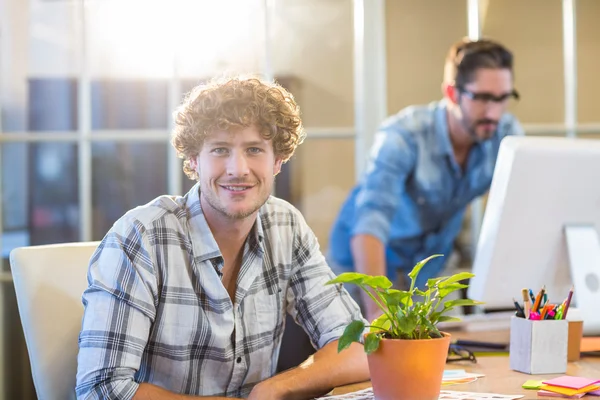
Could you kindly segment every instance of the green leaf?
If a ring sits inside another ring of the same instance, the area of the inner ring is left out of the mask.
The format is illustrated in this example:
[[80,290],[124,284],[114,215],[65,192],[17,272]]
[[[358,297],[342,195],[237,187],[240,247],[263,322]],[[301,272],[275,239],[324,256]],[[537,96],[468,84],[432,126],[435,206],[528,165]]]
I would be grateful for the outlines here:
[[436,285],[441,281],[450,277],[447,276],[443,276],[445,277],[440,277],[432,278],[428,279],[428,280],[426,285],[431,288],[432,288]]
[[449,285],[462,280],[469,279],[475,276],[473,273],[467,272],[461,272],[445,279],[438,284],[440,288],[442,288]]
[[375,333],[370,333],[365,337],[364,349],[367,354],[370,354],[377,350],[379,347],[381,339],[380,335]]
[[477,301],[470,299],[457,299],[455,300],[451,300],[444,303],[444,310],[448,310],[455,307],[460,306],[471,306],[475,305],[484,304],[485,303]]
[[375,289],[389,289],[393,285],[391,281],[385,276],[375,276],[373,277],[369,277],[365,279],[362,283]]
[[440,316],[437,322],[448,322],[461,321],[461,319],[457,317],[449,316]]
[[442,314],[442,312],[440,311],[436,312],[431,313],[431,314],[428,319],[429,319],[431,323],[435,325],[438,321]]
[[421,261],[420,261],[414,266],[412,270],[408,275],[413,282],[415,281],[420,271],[425,265],[428,261],[432,260],[431,259],[443,256],[442,254],[434,254]]
[[429,337],[434,338],[438,338],[442,337],[441,333],[439,331],[436,326],[426,319],[425,318],[422,322],[423,325],[427,327],[428,335]]
[[342,283],[355,284],[360,284],[366,279],[370,278],[369,276],[364,274],[352,272],[346,272],[342,273],[335,278],[325,283],[326,285]]
[[389,331],[391,327],[391,322],[387,314],[382,314],[381,316],[377,318],[371,323],[370,332],[379,332],[383,329]]
[[457,290],[463,289],[468,287],[468,285],[458,283],[454,283],[443,287],[439,287],[438,294],[440,298],[444,298],[449,294]]
[[365,326],[364,322],[360,320],[354,320],[345,328],[344,332],[338,341],[338,353],[350,346],[352,342],[360,342],[361,337],[364,330]]
[[397,306],[401,304],[405,304],[405,300],[410,297],[410,293],[405,291],[395,290],[397,289],[392,289],[387,291],[387,293],[380,293],[384,298],[387,305],[390,306]]
[[414,313],[409,313],[405,316],[401,316],[403,317],[398,316],[398,326],[402,333],[411,334],[414,330],[417,324],[417,320],[418,316]]

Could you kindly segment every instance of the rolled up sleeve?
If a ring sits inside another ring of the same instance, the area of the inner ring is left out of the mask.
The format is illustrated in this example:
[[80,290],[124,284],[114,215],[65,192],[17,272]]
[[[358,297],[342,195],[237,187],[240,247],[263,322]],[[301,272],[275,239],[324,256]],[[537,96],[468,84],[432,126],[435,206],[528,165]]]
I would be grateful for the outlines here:
[[354,320],[362,320],[367,323],[362,316],[358,305],[341,285],[325,285],[326,282],[335,277],[320,250],[317,239],[302,217],[298,215],[297,231],[295,237],[293,246],[295,265],[290,280],[290,284],[287,293],[288,310],[295,321],[301,325],[310,338],[313,345],[318,349],[339,338],[343,333],[347,325]]
[[148,243],[144,238],[144,227],[135,221],[122,221],[117,222],[113,228],[105,237],[91,259],[88,275],[88,287],[83,294],[84,314],[79,341],[78,365],[76,393],[78,399],[132,399],[138,387],[135,376],[139,369],[143,353],[155,315],[155,304],[154,297],[156,287]]

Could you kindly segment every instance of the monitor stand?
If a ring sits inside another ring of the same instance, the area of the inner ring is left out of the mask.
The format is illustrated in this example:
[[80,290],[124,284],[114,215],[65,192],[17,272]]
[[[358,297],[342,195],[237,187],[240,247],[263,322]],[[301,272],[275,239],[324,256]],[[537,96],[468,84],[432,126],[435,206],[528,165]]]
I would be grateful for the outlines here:
[[573,283],[575,288],[573,296],[575,301],[584,321],[584,335],[600,335],[600,313],[597,307],[600,303],[600,243],[596,227],[590,224],[569,224],[564,227],[567,246],[571,277]]

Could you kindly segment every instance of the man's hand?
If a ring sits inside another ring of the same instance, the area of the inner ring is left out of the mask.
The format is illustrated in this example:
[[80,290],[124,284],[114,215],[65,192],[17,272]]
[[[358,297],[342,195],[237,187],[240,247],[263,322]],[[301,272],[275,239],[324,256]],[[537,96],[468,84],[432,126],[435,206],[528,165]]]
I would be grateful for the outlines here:
[[285,398],[282,388],[279,387],[277,382],[270,378],[255,385],[250,394],[247,400],[284,400]]
[[337,352],[337,340],[326,345],[298,367],[284,372],[257,384],[252,391],[248,399],[253,400],[297,400],[302,400],[321,396],[338,386],[365,381],[369,379],[369,370],[366,355],[361,344],[355,343],[340,353]]

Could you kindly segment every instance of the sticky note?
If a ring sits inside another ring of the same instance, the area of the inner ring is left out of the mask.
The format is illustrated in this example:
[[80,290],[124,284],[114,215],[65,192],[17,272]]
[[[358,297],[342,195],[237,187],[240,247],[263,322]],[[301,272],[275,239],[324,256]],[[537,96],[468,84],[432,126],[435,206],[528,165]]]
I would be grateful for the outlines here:
[[580,389],[594,384],[600,382],[600,379],[591,379],[582,377],[572,376],[560,376],[562,377],[555,378],[548,380],[543,381],[544,384],[569,388],[576,389]]
[[526,389],[531,389],[536,390],[540,388],[543,384],[543,382],[539,380],[528,380],[521,386]]
[[578,394],[571,396],[566,396],[561,394],[543,390],[540,390],[537,392],[538,396],[552,397],[569,398],[576,399],[584,397],[586,394],[584,393]]
[[549,385],[543,384],[540,389],[553,392],[562,394],[568,396],[572,396],[578,394],[594,391],[600,389],[600,385],[591,385],[578,389],[569,388],[560,386]]

